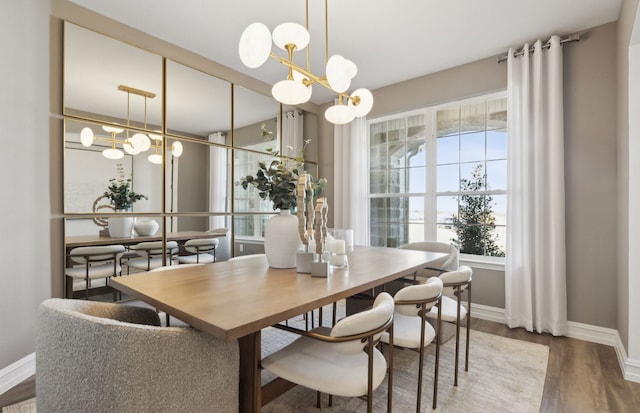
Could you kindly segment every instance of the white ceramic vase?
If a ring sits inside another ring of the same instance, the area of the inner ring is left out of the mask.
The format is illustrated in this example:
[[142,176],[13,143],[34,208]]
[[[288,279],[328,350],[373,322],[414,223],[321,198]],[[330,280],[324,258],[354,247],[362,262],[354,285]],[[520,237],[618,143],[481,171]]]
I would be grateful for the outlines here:
[[137,219],[134,225],[134,231],[140,236],[152,236],[156,233],[159,228],[159,224],[155,220],[149,219]]
[[279,214],[269,219],[265,228],[264,245],[265,253],[269,266],[273,268],[296,268],[296,252],[303,247],[298,234],[298,221],[297,216],[291,215],[289,210],[281,211]]
[[128,238],[132,236],[132,232],[134,223],[134,217],[108,217],[108,226],[110,238],[111,237]]

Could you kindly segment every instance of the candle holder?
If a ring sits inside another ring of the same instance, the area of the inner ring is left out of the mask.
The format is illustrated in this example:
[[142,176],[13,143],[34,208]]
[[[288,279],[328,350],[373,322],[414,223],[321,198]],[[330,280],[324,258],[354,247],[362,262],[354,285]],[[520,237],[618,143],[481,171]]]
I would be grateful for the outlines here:
[[348,268],[348,261],[346,253],[346,244],[345,240],[341,239],[335,239],[332,243],[330,249],[331,255],[329,259],[329,262],[332,268]]

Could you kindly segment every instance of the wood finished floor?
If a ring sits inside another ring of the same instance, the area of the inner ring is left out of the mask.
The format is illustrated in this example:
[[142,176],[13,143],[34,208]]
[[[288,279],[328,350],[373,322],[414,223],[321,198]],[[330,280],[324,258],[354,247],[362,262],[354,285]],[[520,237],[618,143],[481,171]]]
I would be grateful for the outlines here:
[[[564,337],[556,337],[546,334],[541,335],[529,333],[523,329],[510,329],[503,324],[482,320],[472,319],[472,329],[502,336],[546,345],[550,347],[549,361],[540,413],[585,413],[596,412],[625,413],[640,412],[640,383],[625,381],[622,376],[615,351],[612,347]],[[0,396],[0,408],[36,396],[34,376]],[[473,350],[471,350],[471,367],[473,366]]]

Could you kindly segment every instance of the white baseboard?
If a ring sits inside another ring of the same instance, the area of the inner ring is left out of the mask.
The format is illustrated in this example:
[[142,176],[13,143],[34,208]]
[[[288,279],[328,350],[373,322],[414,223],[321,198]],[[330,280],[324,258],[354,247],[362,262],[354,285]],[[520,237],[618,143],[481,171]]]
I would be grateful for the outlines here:
[[35,374],[36,367],[35,362],[35,353],[31,353],[23,358],[0,370],[0,394],[2,394],[14,387],[26,379]]
[[[640,383],[640,361],[629,359],[621,339],[618,330],[569,321],[568,328],[567,337],[578,339],[614,347],[618,360],[621,371],[625,380]],[[472,316],[481,319],[506,324],[505,309],[494,307],[477,304],[472,304],[471,312]]]

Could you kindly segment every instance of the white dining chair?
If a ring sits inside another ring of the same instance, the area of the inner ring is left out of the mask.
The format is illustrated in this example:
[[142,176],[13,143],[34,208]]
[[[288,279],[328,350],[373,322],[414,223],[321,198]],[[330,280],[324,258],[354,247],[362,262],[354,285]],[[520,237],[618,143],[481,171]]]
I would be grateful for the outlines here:
[[376,298],[372,308],[349,316],[337,322],[333,328],[319,327],[310,331],[301,330],[279,324],[274,327],[299,334],[301,336],[290,344],[263,359],[261,365],[267,370],[284,379],[318,392],[317,406],[320,407],[320,393],[330,394],[330,406],[332,401],[332,395],[348,397],[359,397],[366,396],[368,413],[372,411],[373,391],[381,384],[387,373],[387,362],[384,356],[375,346],[384,332],[389,329],[390,344],[388,400],[388,412],[392,409],[392,356],[394,301],[388,293],[380,293]]
[[[65,274],[74,279],[83,279],[85,282],[85,298],[89,299],[89,289],[91,285],[91,280],[96,279],[104,278],[107,285],[109,279],[121,273],[121,265],[120,260],[125,250],[124,245],[108,245],[106,246],[99,246],[77,247],[70,251],[69,256],[74,265],[65,269]],[[116,298],[116,294],[114,289],[114,302]]]
[[[135,252],[139,258],[130,258],[125,262],[128,267],[146,271],[163,266],[163,241],[148,241],[146,242],[141,242],[130,247],[130,251]],[[176,241],[166,241],[166,263],[170,265],[177,263],[178,245]]]
[[414,242],[402,245],[399,248],[447,254],[445,256],[431,262],[430,265],[422,269],[416,271],[413,275],[413,279],[423,281],[430,277],[437,276],[445,272],[458,270],[459,264],[459,252],[456,247],[446,242],[430,241],[422,241],[418,242]]
[[[441,317],[442,321],[455,324],[456,330],[454,378],[454,386],[457,386],[458,376],[460,332],[461,321],[466,320],[466,341],[465,364],[465,371],[468,371],[469,365],[471,302],[472,269],[466,266],[460,266],[457,270],[444,273],[438,277],[443,283],[443,289],[441,306],[439,307],[440,313],[433,308],[426,316],[433,319]],[[466,308],[462,303],[462,295],[467,290],[467,303]]]
[[[426,347],[433,342],[440,330],[440,317],[438,317],[436,330],[427,320],[427,314],[434,308],[439,309],[443,288],[443,283],[438,277],[432,277],[423,284],[405,286],[394,295],[395,306],[394,319],[394,333],[393,342],[395,346],[419,351],[418,378],[416,408],[417,413],[421,412],[421,402],[424,361],[424,352]],[[435,345],[434,378],[432,408],[436,409],[439,364],[440,340],[436,338]],[[381,338],[382,342],[389,343],[389,336],[385,333]]]
[[187,264],[212,263],[216,261],[216,249],[219,244],[219,240],[216,238],[206,238],[204,239],[193,239],[187,240],[184,244],[184,249],[191,254],[189,255],[182,255],[178,256],[178,262],[181,264]]

